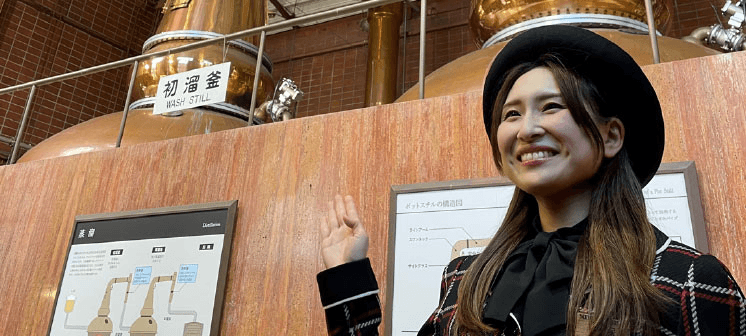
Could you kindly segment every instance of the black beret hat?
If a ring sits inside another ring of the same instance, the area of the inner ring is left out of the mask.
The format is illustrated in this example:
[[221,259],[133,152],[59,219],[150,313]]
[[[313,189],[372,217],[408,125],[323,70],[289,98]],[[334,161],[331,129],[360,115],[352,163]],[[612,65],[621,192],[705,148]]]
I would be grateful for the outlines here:
[[631,160],[633,170],[643,187],[651,180],[660,165],[664,148],[664,124],[660,104],[652,85],[632,57],[615,44],[597,34],[585,29],[571,26],[552,25],[527,30],[510,41],[499,53],[491,65],[485,81],[483,95],[483,113],[486,130],[489,137],[492,123],[492,112],[498,92],[504,82],[506,73],[513,67],[523,63],[536,61],[539,57],[547,53],[558,55],[565,66],[593,83],[605,101],[600,114],[606,117],[618,117],[625,126],[624,146]]

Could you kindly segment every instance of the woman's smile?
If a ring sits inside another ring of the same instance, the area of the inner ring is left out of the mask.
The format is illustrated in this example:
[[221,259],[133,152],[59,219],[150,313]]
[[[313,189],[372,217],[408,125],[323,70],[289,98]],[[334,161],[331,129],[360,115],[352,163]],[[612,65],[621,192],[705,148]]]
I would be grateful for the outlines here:
[[556,155],[557,155],[557,151],[551,148],[539,146],[530,146],[522,150],[518,151],[518,155],[517,159],[525,166],[533,166],[541,164],[549,160]]

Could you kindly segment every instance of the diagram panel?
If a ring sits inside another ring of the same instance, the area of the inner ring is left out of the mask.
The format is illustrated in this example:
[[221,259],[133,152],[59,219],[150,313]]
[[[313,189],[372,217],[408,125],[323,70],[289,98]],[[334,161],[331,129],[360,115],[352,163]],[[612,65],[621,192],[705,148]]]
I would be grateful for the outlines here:
[[393,311],[391,315],[392,335],[415,335],[422,324],[437,306],[440,288],[439,280],[445,267],[451,259],[459,256],[481,253],[489,240],[496,232],[505,214],[514,190],[513,185],[443,190],[399,194],[397,198],[396,230],[394,242],[395,253],[393,278],[394,282]]
[[77,221],[59,290],[49,335],[74,336],[131,336],[177,335],[192,336],[213,335],[215,313],[220,311],[227,258],[224,254],[230,245],[230,233],[235,209],[214,209],[210,210],[89,221]]

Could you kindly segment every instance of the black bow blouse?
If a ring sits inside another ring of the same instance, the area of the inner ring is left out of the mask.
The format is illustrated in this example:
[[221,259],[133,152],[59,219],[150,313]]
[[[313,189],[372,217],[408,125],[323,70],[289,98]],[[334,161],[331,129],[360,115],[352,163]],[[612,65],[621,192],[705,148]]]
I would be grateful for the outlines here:
[[509,255],[493,285],[491,292],[485,303],[483,322],[501,329],[517,321],[522,335],[533,336],[564,335],[566,326],[566,314],[578,243],[587,225],[587,219],[571,227],[561,228],[554,232],[542,232],[538,218],[534,220],[527,238]]

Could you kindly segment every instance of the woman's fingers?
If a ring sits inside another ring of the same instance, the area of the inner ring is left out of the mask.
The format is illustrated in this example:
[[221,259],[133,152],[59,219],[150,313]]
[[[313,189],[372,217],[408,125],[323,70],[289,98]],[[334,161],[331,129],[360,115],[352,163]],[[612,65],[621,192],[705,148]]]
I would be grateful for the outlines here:
[[357,212],[355,203],[353,198],[349,195],[347,195],[344,200],[345,206],[346,216],[353,220],[358,221],[359,223],[359,218]]
[[[336,195],[333,201],[328,202],[328,210],[326,215],[322,220],[321,228],[322,239],[336,234],[340,234],[339,229],[345,225],[351,227],[354,227],[345,221],[349,221],[346,209],[347,206],[344,199],[340,195]],[[354,202],[349,195],[349,202],[352,202],[352,210],[354,215],[354,219],[358,222],[357,213],[354,207]]]
[[327,225],[330,233],[334,232],[338,227],[339,223],[337,219],[337,214],[335,210],[333,202],[330,201],[329,203],[327,217],[326,215]]
[[359,218],[354,200],[351,195],[350,197],[349,195],[344,198],[345,204],[346,215],[344,216],[345,224],[353,230],[354,235],[358,236],[365,233],[364,228]]
[[334,201],[329,202],[327,215],[322,219],[321,228],[321,233],[324,238],[328,237],[333,234],[344,225],[353,230],[353,234],[357,236],[365,233],[364,227],[362,225],[358,215],[354,199],[349,195],[344,198],[340,195],[336,195]]
[[337,217],[338,225],[342,225],[344,221],[343,219],[346,214],[345,205],[344,206],[344,201],[341,195],[337,194],[335,197],[335,208]]

